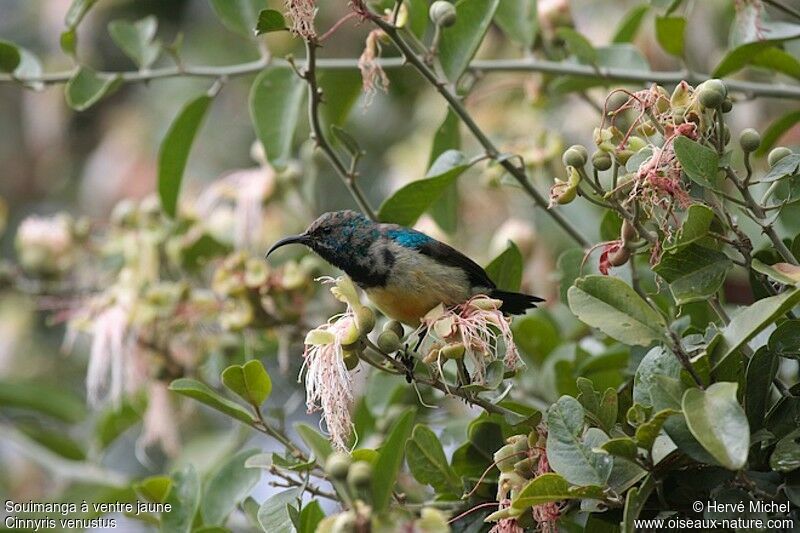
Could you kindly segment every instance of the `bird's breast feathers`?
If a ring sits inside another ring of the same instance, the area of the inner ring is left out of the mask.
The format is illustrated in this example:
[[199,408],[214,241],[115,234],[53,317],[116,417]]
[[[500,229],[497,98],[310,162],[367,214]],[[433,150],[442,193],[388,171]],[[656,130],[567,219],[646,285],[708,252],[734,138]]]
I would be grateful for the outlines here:
[[394,257],[390,272],[383,286],[366,288],[366,292],[371,301],[387,316],[413,326],[418,324],[421,317],[438,304],[452,305],[463,302],[472,295],[471,285],[465,272],[461,269],[439,263],[415,250],[390,242],[389,249]]

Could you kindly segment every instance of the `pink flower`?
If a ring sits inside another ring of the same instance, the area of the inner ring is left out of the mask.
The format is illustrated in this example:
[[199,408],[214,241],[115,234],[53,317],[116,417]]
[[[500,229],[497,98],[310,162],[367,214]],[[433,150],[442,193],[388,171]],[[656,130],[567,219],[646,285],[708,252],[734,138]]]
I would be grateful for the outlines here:
[[174,456],[179,452],[180,442],[173,408],[167,384],[161,381],[154,381],[149,384],[147,392],[148,402],[147,409],[143,418],[143,432],[137,443],[137,453],[142,455],[148,446],[158,443],[167,455]]
[[[422,318],[418,334],[425,331],[425,337],[422,344],[423,353],[431,351],[437,364],[441,364],[442,353],[439,348],[461,344],[464,348],[464,358],[472,362],[473,382],[483,383],[486,376],[486,367],[490,362],[502,359],[508,368],[514,369],[521,363],[510,325],[512,321],[500,311],[501,302],[484,295],[478,295],[463,303],[447,309],[439,305]],[[505,352],[501,358],[501,344]]]

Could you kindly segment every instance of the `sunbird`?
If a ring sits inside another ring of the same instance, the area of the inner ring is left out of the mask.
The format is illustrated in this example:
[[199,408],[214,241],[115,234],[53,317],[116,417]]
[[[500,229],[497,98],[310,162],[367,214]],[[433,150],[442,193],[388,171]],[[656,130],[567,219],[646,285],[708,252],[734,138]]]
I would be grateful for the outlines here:
[[522,314],[544,299],[535,296],[500,290],[482,267],[455,249],[419,231],[395,224],[377,223],[351,210],[324,213],[299,235],[285,237],[274,244],[267,253],[266,257],[282,246],[295,243],[305,245],[333,266],[342,270],[364,291],[372,302],[384,315],[413,327],[417,326],[424,315],[440,303],[447,307],[463,303],[472,297],[481,294],[502,301],[500,310],[507,315]]

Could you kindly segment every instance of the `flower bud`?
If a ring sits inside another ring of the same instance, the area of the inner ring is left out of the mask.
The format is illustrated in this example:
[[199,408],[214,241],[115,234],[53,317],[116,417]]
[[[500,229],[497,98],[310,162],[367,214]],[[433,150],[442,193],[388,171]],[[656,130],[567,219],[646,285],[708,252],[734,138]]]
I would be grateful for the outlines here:
[[343,361],[347,370],[350,371],[356,368],[360,361],[359,353],[362,348],[360,345],[357,349],[353,349],[351,350],[343,348]]
[[723,95],[723,98],[727,96],[728,92],[725,84],[722,80],[718,79],[709,79],[698,86],[698,91],[702,88],[707,88],[719,93]]
[[325,473],[333,479],[342,481],[347,478],[352,461],[351,457],[349,454],[342,452],[334,452],[329,456],[324,465]]
[[356,325],[354,321],[350,321],[344,329],[339,340],[342,346],[347,346],[351,345],[357,342],[360,338],[360,334]]
[[624,105],[629,101],[630,97],[625,91],[618,90],[607,96],[605,104],[606,110],[610,113],[616,111]]
[[761,137],[758,131],[752,128],[747,128],[741,132],[739,142],[742,149],[747,153],[752,152],[758,149],[761,143]]
[[777,147],[770,151],[768,158],[768,163],[770,167],[774,166],[781,160],[785,157],[792,154],[792,152],[789,148],[785,147]]
[[372,477],[372,465],[365,461],[355,461],[350,467],[347,474],[347,481],[351,488],[355,490],[370,488]]
[[586,164],[588,157],[587,150],[583,147],[579,147],[579,145],[574,145],[565,151],[562,157],[562,161],[565,166],[572,167],[581,167]]
[[556,204],[561,205],[565,205],[570,203],[577,197],[577,185],[574,185],[556,178],[556,183],[551,187],[550,194],[550,199],[549,208]]
[[456,8],[452,3],[442,0],[438,0],[432,3],[429,12],[429,16],[432,22],[438,26],[443,27],[449,27],[455,24],[457,16]]
[[330,533],[357,533],[357,517],[355,511],[347,511],[335,516],[330,528]]
[[369,307],[364,306],[356,309],[356,322],[359,333],[363,336],[367,335],[374,329],[376,321],[375,314]]
[[599,171],[604,171],[609,169],[612,165],[612,160],[609,152],[597,150],[592,156],[591,161],[594,168]]
[[398,321],[394,320],[390,320],[383,325],[383,331],[393,331],[397,335],[398,339],[402,339],[404,335],[404,328],[402,324]]
[[112,210],[110,217],[110,221],[117,226],[131,226],[135,224],[137,215],[137,207],[135,202],[132,199],[126,198],[117,203]]
[[539,461],[538,457],[526,457],[514,463],[512,470],[523,477],[528,478],[534,477],[536,473],[536,469]]
[[726,98],[722,103],[720,108],[723,113],[728,113],[732,110],[733,106],[733,102],[730,98]]
[[400,349],[401,343],[400,339],[394,331],[390,330],[385,330],[377,337],[377,344],[381,351],[388,354],[393,353]]

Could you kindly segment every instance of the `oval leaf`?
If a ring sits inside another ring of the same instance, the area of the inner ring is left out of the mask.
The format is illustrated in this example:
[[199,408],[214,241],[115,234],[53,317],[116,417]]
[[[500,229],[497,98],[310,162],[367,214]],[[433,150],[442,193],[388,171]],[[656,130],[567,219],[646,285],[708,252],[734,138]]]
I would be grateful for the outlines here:
[[245,464],[250,457],[258,454],[258,450],[253,449],[242,451],[227,459],[210,478],[204,491],[201,512],[205,525],[222,525],[230,513],[234,511],[237,505],[248,496],[261,477],[261,473],[258,469],[246,468]]
[[675,152],[685,174],[693,181],[707,188],[713,189],[716,185],[717,181],[719,161],[719,157],[715,151],[710,148],[683,136],[679,136],[674,141],[674,146]]
[[170,127],[160,147],[158,170],[158,188],[162,206],[166,214],[171,217],[175,216],[184,171],[194,139],[213,98],[207,95],[202,95],[188,103],[181,111]]
[[84,111],[115,90],[121,85],[121,78],[119,75],[107,76],[100,76],[93,70],[87,67],[81,66],[68,82],[65,88],[65,93],[66,101],[69,106],[77,111]]
[[448,492],[455,494],[461,490],[461,483],[449,465],[441,444],[435,433],[426,426],[418,424],[414,428],[411,438],[406,442],[406,458],[409,468],[417,481],[421,483],[431,485],[437,492],[444,493]]
[[272,384],[269,376],[262,363],[257,360],[252,360],[243,365],[234,365],[227,368],[223,371],[221,377],[223,384],[242,398],[249,403],[257,407],[264,403],[270,394],[272,389]]
[[4,40],[0,40],[0,72],[10,73],[15,71],[21,62],[21,56],[19,48],[13,43]]
[[654,310],[629,286],[620,279],[607,276],[592,275],[578,279],[568,292],[569,307],[580,320],[591,326],[599,329],[609,336],[626,344],[646,346],[663,338],[665,325],[662,317]]
[[289,158],[293,139],[300,112],[300,108],[305,91],[305,83],[288,67],[268,67],[255,79],[251,88],[249,100],[251,118],[257,135],[264,148],[269,162],[279,168],[283,168]]
[[706,390],[694,388],[685,391],[682,401],[682,408],[688,426],[692,434],[703,447],[723,466],[732,470],[739,470],[746,464],[748,453],[750,432],[746,415],[736,398],[737,383],[720,382],[712,385]]
[[523,271],[523,257],[517,246],[513,242],[509,241],[509,246],[488,265],[485,270],[492,281],[494,281],[498,289],[506,291],[519,291],[521,283]]
[[379,456],[375,462],[372,483],[372,489],[373,505],[376,511],[383,511],[389,504],[396,480],[403,461],[404,451],[404,445],[411,433],[415,413],[409,410],[399,418],[390,431],[379,451]]
[[528,482],[512,501],[512,507],[516,509],[525,509],[529,507],[546,503],[565,500],[592,498],[599,499],[604,497],[603,490],[600,486],[571,487],[563,477],[554,473],[545,473]]
[[254,422],[253,417],[241,406],[223,397],[206,385],[196,380],[189,378],[180,378],[171,382],[169,389],[175,392],[194,399],[240,421],[250,425]]
[[460,78],[480,45],[498,7],[500,0],[461,0],[456,3],[457,16],[456,23],[451,27],[443,29],[438,51],[443,69],[448,79],[454,83]]

